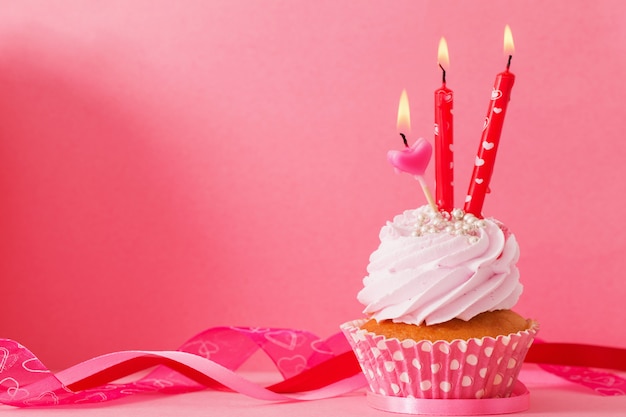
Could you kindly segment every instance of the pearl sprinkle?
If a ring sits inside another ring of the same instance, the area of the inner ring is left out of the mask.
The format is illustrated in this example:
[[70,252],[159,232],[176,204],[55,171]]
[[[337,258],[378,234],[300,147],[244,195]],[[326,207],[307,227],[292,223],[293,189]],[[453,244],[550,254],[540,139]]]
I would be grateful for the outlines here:
[[427,234],[442,233],[447,233],[453,235],[463,235],[468,236],[470,243],[476,243],[480,234],[479,229],[484,228],[486,224],[484,220],[478,218],[470,213],[465,213],[461,208],[456,208],[449,213],[443,211],[439,212],[435,212],[429,207],[421,211],[415,218],[415,229],[412,236],[422,236]]

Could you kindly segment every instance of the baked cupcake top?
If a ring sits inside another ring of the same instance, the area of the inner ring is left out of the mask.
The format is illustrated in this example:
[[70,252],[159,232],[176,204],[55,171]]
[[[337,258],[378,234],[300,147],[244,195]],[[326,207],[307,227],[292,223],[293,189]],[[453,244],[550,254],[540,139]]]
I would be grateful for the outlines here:
[[380,232],[380,246],[371,254],[366,276],[363,280],[364,287],[356,297],[365,307],[364,313],[378,321],[389,320],[395,322],[419,325],[424,324],[431,325],[458,318],[466,321],[483,312],[513,308],[523,290],[516,264],[519,258],[519,247],[515,238],[502,224],[493,219],[480,219],[457,208],[450,214],[444,212],[436,213],[427,205],[419,208],[405,211],[383,226]]

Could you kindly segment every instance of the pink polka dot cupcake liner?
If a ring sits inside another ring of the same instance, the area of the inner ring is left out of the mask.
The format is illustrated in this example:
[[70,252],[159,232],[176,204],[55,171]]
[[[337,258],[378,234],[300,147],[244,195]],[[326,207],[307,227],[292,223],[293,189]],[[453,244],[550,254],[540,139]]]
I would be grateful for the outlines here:
[[426,341],[400,340],[377,335],[359,327],[367,321],[362,319],[344,323],[341,328],[357,357],[372,393],[388,397],[403,397],[427,399],[461,399],[504,398],[512,396],[522,364],[538,330],[538,326],[535,322],[528,330],[505,336],[491,337],[476,339],[432,342]]

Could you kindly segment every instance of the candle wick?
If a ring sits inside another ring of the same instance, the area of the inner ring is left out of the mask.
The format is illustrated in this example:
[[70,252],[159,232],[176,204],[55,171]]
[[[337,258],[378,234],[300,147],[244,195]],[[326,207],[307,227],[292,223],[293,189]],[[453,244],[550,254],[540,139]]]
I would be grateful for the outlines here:
[[509,55],[508,60],[506,67],[507,71],[510,67],[512,58],[512,55]]
[[446,82],[446,71],[442,65],[440,63],[439,66],[441,68],[442,72],[442,81],[444,85]]
[[403,142],[405,146],[406,147],[408,148],[409,146],[406,138],[404,134],[403,133],[399,133],[402,138]]

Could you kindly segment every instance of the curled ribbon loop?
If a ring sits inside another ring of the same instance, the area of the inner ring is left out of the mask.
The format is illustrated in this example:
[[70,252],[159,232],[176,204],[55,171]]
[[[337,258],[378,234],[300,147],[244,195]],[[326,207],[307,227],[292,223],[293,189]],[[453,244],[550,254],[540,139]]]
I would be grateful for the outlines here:
[[[305,331],[288,329],[228,327],[215,327],[202,332],[185,343],[176,351],[125,351],[112,353],[91,359],[53,375],[33,353],[15,341],[0,338],[0,403],[19,407],[61,405],[102,402],[140,393],[158,392],[165,393],[180,393],[205,389],[232,390],[258,399],[274,401],[312,400],[340,395],[365,386],[365,381],[344,337],[338,333],[325,340]],[[271,359],[284,380],[269,387],[262,387],[234,373],[259,348]],[[126,383],[110,382],[160,364],[138,381]]]

